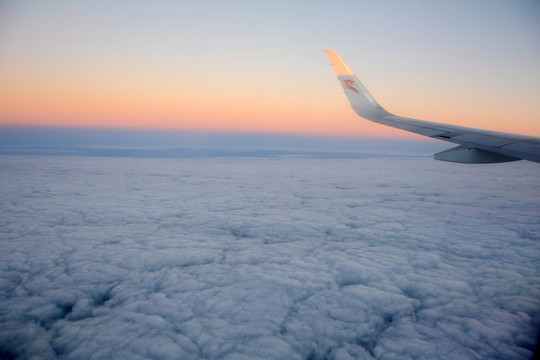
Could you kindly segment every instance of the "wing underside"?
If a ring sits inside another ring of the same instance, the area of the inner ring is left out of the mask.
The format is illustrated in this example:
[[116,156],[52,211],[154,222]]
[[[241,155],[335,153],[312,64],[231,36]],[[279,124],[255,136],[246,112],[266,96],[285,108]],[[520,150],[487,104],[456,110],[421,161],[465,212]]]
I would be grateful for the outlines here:
[[438,160],[463,163],[493,163],[513,161],[524,159],[540,163],[540,138],[471,128],[445,124],[397,116],[390,113],[380,106],[347,65],[335,51],[327,50],[326,52],[354,111],[363,118],[379,123],[433,138],[455,143],[457,147],[435,154],[434,158]]

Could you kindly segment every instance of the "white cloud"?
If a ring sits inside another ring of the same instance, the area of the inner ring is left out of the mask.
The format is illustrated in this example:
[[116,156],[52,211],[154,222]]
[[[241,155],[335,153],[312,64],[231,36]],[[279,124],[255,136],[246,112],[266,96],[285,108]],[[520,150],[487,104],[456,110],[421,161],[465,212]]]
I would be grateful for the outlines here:
[[235,358],[347,359],[356,358],[529,358],[535,345],[540,313],[540,225],[538,216],[540,168],[528,162],[478,167],[441,163],[427,159],[377,159],[345,160],[285,158],[281,159],[157,159],[3,156],[0,212],[0,355],[9,357],[74,358]]

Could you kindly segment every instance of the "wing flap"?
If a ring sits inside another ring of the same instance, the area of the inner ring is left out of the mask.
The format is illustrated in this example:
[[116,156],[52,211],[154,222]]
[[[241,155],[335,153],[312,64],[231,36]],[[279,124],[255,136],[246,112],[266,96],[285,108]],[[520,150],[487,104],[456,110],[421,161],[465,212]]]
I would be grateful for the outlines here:
[[516,142],[513,139],[504,137],[497,137],[486,135],[470,133],[466,133],[451,138],[447,141],[455,140],[453,141],[457,142],[473,144],[481,144],[488,147],[499,147],[514,143]]

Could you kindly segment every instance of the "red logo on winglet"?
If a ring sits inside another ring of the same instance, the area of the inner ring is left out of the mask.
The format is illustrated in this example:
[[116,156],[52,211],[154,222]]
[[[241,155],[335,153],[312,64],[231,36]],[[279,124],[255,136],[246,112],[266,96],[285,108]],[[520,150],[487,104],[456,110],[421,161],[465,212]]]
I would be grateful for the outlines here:
[[344,86],[349,89],[359,94],[359,92],[354,86],[354,80],[350,79],[345,79],[344,82]]

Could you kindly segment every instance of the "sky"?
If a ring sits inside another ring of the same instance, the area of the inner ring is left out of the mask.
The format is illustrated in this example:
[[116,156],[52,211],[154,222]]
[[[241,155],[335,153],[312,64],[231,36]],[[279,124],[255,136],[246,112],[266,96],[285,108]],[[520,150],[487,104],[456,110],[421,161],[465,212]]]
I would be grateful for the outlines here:
[[494,130],[540,136],[540,69],[540,4],[536,1],[515,1],[491,0],[438,2],[419,1],[52,1],[0,1],[0,126],[147,129],[400,138],[419,138],[412,134],[371,123],[360,118],[351,110],[323,50],[337,50],[378,101],[389,111],[404,116]]
[[37,156],[0,156],[0,358],[79,359],[83,358],[142,359],[531,359],[540,324],[540,278],[539,167],[529,162],[476,166],[438,162],[427,158],[398,158],[320,159],[311,157],[158,159]]

